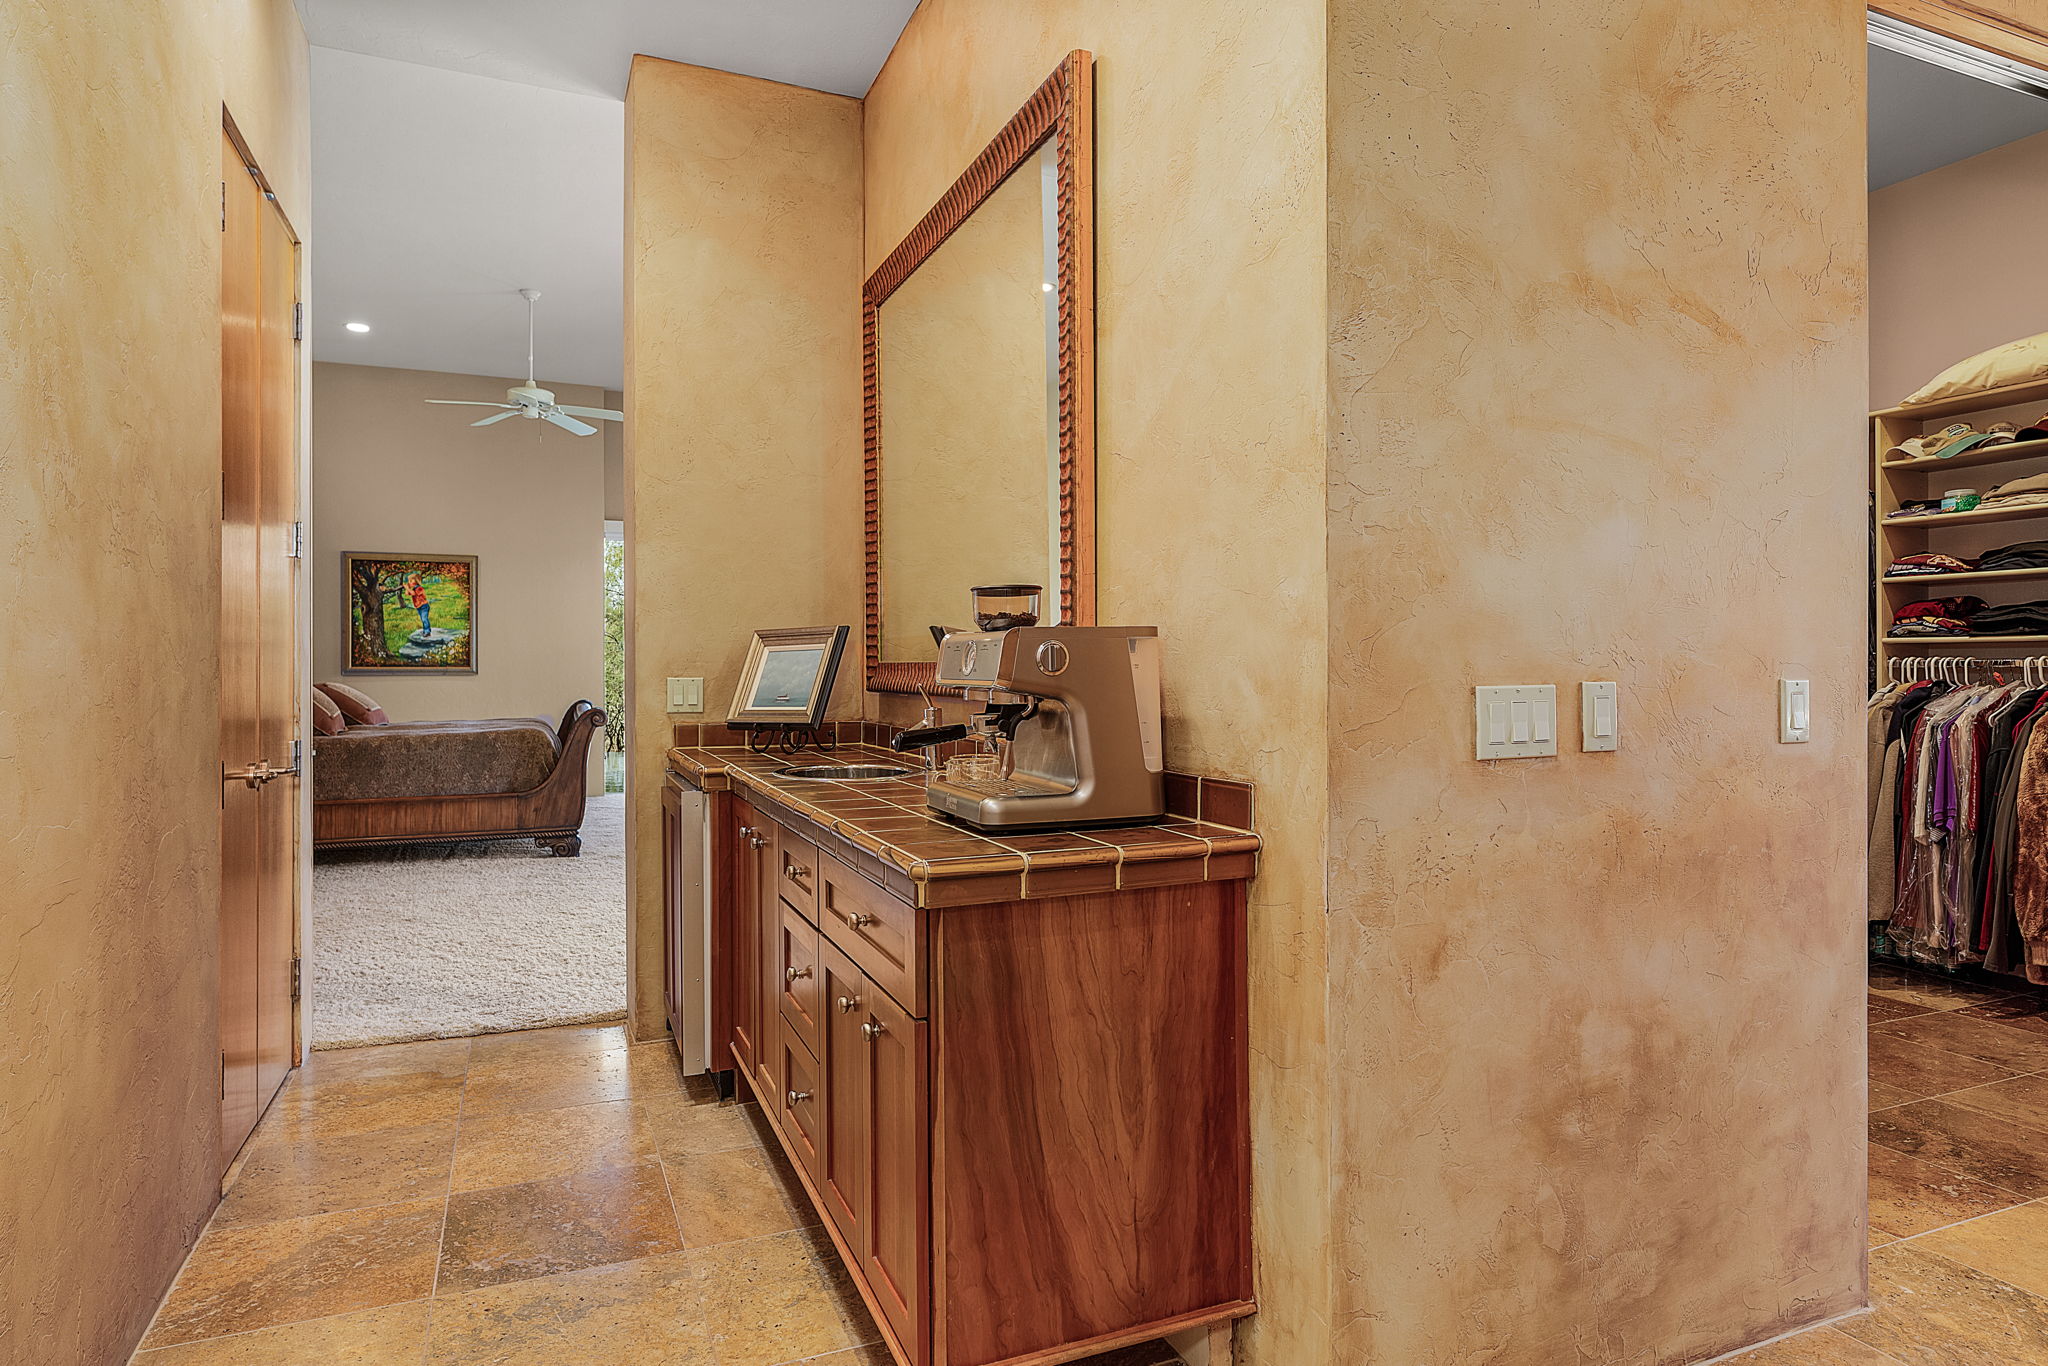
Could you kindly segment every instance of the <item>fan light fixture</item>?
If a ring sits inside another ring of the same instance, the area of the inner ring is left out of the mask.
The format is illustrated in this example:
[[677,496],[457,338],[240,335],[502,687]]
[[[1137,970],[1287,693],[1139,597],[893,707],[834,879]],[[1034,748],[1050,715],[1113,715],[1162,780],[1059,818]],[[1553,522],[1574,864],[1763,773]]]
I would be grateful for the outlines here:
[[594,435],[598,429],[579,418],[624,422],[623,411],[557,404],[554,393],[537,385],[534,378],[533,343],[534,329],[533,306],[541,292],[530,288],[517,291],[526,300],[528,316],[528,376],[525,384],[507,390],[508,402],[498,403],[463,400],[427,399],[428,403],[461,406],[484,406],[503,410],[469,424],[474,427],[486,426],[515,417],[541,420],[580,436]]
[[346,330],[353,333],[365,334],[371,331],[370,325],[364,322],[356,321],[351,321],[344,324]]

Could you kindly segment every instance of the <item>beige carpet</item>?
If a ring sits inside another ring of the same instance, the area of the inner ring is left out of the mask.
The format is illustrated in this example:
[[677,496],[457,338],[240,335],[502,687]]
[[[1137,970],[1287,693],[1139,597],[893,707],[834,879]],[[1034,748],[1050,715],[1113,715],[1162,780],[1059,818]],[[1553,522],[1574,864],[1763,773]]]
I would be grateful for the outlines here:
[[312,1047],[321,1049],[532,1028],[622,1017],[626,1009],[624,797],[613,793],[589,800],[580,857],[558,860],[526,840],[323,852],[315,857],[308,968]]

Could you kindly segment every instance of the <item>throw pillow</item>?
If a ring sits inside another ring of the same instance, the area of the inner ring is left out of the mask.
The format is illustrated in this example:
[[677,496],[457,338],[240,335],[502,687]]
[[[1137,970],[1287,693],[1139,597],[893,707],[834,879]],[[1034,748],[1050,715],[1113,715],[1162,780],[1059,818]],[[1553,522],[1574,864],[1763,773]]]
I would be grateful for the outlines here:
[[316,733],[323,735],[340,734],[346,727],[346,719],[335,701],[316,686],[311,691],[313,720]]
[[1959,362],[1937,376],[1901,402],[1900,406],[1911,406],[2048,377],[2048,332],[2004,344]]
[[391,719],[381,706],[362,692],[343,684],[329,682],[316,685],[317,690],[324,692],[332,699],[350,725],[386,725]]

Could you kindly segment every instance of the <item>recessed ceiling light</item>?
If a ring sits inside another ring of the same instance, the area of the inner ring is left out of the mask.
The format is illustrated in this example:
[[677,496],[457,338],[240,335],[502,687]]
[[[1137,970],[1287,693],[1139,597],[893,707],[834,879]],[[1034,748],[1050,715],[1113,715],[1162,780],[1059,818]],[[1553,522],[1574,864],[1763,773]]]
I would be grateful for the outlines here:
[[371,329],[368,323],[357,321],[352,321],[345,324],[345,329],[356,334],[368,333]]

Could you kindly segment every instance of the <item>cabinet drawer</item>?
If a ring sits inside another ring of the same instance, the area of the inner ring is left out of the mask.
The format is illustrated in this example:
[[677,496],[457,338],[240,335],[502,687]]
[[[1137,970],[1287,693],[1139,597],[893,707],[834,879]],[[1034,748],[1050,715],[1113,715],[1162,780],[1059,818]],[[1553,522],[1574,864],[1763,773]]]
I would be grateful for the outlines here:
[[777,831],[775,867],[777,890],[781,899],[812,917],[816,915],[817,879],[819,855],[815,846],[784,828]]
[[818,1170],[818,1150],[822,1131],[819,1080],[820,1070],[813,1054],[785,1018],[779,1036],[777,1079],[779,1090],[772,1099],[785,1134],[797,1157],[815,1180]]
[[819,854],[818,921],[827,937],[875,982],[915,1016],[924,1016],[925,946],[922,911],[880,889],[830,856]]
[[819,932],[792,907],[778,904],[775,909],[780,921],[773,987],[776,991],[781,1017],[814,1054],[819,1050],[823,988],[819,960]]

